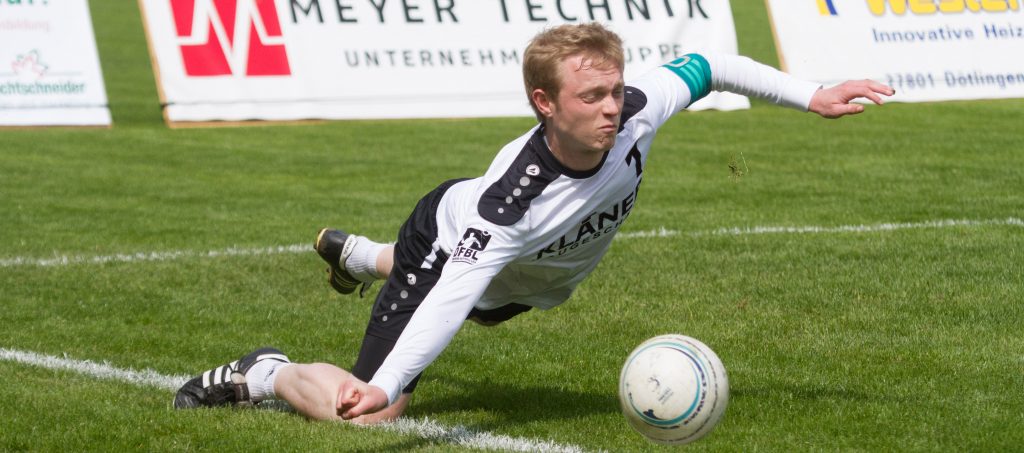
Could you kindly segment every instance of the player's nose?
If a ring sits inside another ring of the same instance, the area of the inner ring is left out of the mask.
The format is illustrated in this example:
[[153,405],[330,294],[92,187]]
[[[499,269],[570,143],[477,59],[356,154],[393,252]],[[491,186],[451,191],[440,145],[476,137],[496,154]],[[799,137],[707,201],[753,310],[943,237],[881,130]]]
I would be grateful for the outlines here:
[[618,115],[621,111],[621,105],[618,101],[614,96],[607,96],[602,103],[602,112],[607,115],[610,116]]

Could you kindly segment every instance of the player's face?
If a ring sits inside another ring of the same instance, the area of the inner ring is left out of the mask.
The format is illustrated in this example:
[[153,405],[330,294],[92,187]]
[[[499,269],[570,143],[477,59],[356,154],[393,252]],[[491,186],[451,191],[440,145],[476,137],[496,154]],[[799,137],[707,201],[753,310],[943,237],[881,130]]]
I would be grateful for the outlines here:
[[591,60],[579,55],[563,60],[560,67],[561,88],[557,98],[553,103],[551,115],[546,123],[558,136],[559,145],[566,151],[580,151],[590,153],[604,153],[614,145],[624,100],[624,85],[622,71],[613,65],[593,66]]

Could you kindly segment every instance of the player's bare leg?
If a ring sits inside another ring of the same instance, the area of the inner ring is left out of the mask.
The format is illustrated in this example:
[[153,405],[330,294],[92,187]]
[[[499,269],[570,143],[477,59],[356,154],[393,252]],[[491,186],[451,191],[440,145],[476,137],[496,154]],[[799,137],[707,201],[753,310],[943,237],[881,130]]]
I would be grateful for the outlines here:
[[394,245],[389,245],[380,251],[376,258],[376,269],[381,276],[380,278],[386,280],[390,274],[393,267],[394,251]]
[[[282,369],[275,382],[274,387],[277,398],[285,400],[301,414],[312,419],[325,420],[342,420],[337,411],[338,392],[345,379],[357,379],[346,371],[334,365],[322,363],[298,364]],[[378,412],[361,416],[351,421],[361,424],[374,424],[395,419],[402,415],[410,400],[411,394],[403,394],[395,403]]]

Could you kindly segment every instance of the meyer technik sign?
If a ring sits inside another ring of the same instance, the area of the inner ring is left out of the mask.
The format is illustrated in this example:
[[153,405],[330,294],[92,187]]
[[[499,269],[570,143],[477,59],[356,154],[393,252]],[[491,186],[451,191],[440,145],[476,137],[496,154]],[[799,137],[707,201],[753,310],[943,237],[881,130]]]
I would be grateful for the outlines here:
[[[736,36],[730,8],[727,0],[139,0],[143,11],[166,118],[170,122],[207,121],[446,117],[533,116],[523,89],[521,66],[524,48],[537,31],[557,24],[600,21],[621,35],[626,43],[627,78],[693,51],[736,53]],[[694,108],[736,109],[749,107],[746,97],[714,93]]]
[[896,89],[895,101],[927,101],[967,99],[1024,97],[1024,12],[1018,0],[768,0],[782,67],[799,77],[831,85],[852,78],[871,78],[890,85]]
[[0,126],[110,126],[111,119],[87,0],[0,0]]

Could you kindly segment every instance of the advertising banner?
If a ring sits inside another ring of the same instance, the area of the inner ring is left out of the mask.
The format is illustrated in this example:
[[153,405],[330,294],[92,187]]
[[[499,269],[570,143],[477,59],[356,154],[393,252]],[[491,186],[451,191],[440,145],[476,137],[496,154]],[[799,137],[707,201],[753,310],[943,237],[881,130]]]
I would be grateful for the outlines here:
[[[602,21],[626,40],[627,78],[693,51],[736,53],[736,38],[730,7],[726,0],[140,0],[167,121],[258,120],[516,116],[532,116],[523,87],[521,68],[524,47],[539,30],[562,23]],[[749,107],[746,97],[714,94],[695,108],[737,109]]]
[[799,77],[830,85],[849,79],[870,78],[893,86],[897,92],[893,100],[910,102],[967,99],[1024,97],[1024,12],[1018,0],[767,0],[783,69]]
[[34,126],[57,125],[86,126],[110,126],[111,120],[88,4],[86,0],[24,0],[18,1],[0,0],[0,126]]

